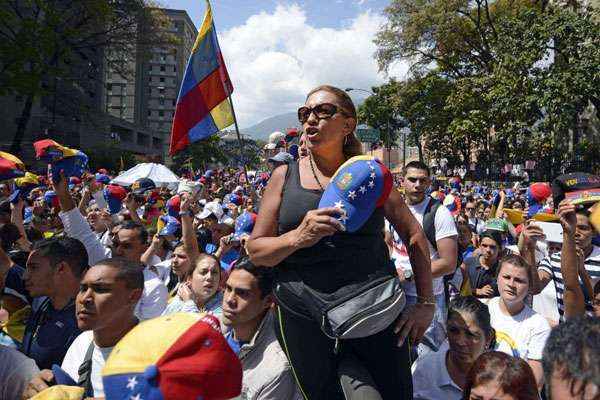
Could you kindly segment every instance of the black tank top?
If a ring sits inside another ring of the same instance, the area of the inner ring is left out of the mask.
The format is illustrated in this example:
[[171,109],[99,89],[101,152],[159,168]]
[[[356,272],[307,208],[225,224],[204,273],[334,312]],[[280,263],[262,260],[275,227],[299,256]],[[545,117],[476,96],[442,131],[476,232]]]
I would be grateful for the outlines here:
[[[378,207],[359,231],[352,233],[341,232],[329,237],[324,238],[312,247],[298,250],[283,261],[276,267],[276,294],[279,300],[288,303],[288,295],[296,298],[289,300],[296,302],[301,298],[304,285],[305,285],[331,299],[347,295],[374,279],[395,274],[383,236],[384,220],[384,209]],[[290,163],[286,174],[279,214],[278,231],[280,235],[297,228],[308,211],[317,209],[322,194],[320,190],[305,189],[301,186],[298,163]]]

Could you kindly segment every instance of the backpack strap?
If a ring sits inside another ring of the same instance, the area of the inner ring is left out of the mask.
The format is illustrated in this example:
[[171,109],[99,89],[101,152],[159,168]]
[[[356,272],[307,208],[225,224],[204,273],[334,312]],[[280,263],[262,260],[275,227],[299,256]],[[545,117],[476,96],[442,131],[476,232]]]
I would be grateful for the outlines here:
[[79,367],[78,371],[79,377],[77,385],[85,389],[85,393],[84,397],[94,397],[93,389],[91,381],[92,365],[92,360],[94,348],[94,344],[93,339],[89,345],[82,363]]
[[438,200],[431,199],[427,205],[424,212],[423,219],[423,229],[426,236],[433,248],[437,251],[436,235],[435,228],[435,216],[438,209],[442,204]]

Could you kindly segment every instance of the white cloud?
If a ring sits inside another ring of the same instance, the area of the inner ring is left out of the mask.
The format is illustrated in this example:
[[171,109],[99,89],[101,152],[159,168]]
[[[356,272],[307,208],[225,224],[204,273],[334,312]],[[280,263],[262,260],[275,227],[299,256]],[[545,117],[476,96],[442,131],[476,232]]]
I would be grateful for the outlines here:
[[[330,84],[343,88],[349,87],[366,88],[383,83],[386,79],[378,70],[373,55],[376,49],[372,39],[385,19],[380,15],[366,12],[349,21],[340,29],[314,27],[300,6],[295,4],[286,6],[279,5],[273,13],[262,12],[249,18],[243,25],[232,28],[220,34],[220,43],[234,87],[234,99],[237,115],[241,126],[248,126],[270,116],[295,110],[304,101],[304,97],[311,88],[321,84]],[[400,76],[406,72],[405,65],[398,65],[390,71],[390,76]]]

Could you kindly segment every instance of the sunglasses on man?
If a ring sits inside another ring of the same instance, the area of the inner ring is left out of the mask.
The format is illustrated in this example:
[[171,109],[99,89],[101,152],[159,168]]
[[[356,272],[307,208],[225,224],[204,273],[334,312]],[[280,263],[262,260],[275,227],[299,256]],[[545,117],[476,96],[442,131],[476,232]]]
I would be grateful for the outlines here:
[[317,118],[319,120],[332,118],[337,112],[345,116],[349,116],[346,112],[337,106],[333,104],[329,103],[323,103],[313,107],[303,106],[298,109],[298,119],[303,125],[309,119],[311,114],[314,114]]

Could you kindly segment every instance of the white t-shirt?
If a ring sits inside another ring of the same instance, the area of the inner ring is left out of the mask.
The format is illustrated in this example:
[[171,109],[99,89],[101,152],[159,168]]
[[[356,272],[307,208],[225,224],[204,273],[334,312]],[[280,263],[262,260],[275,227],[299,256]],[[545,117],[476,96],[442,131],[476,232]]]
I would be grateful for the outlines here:
[[413,389],[413,396],[415,400],[438,400],[458,400],[462,399],[463,395],[462,389],[452,380],[447,369],[446,362],[446,355],[449,349],[448,341],[444,341],[437,352],[431,352],[417,358],[412,367]]
[[134,310],[135,316],[140,320],[144,320],[161,316],[167,305],[168,291],[162,280],[152,271],[146,266],[143,271],[144,281],[144,286],[143,293]]
[[[440,206],[437,210],[434,221],[436,233],[436,241],[449,237],[457,236],[456,224],[449,210],[444,206]],[[393,252],[392,257],[394,258],[396,269],[412,270],[407,249],[399,236],[386,220],[386,227],[393,235]],[[427,196],[423,202],[415,205],[407,205],[419,224],[423,227],[423,218],[424,212],[431,198]],[[433,278],[433,294],[436,295],[442,294],[444,290],[442,277]],[[404,289],[408,295],[416,296],[416,288],[413,281],[404,281]],[[438,252],[429,244],[429,249],[432,261],[439,258]]]
[[[79,378],[78,370],[83,362],[89,346],[93,339],[93,331],[85,331],[78,336],[73,342],[69,348],[66,354],[61,367],[76,383]],[[92,356],[91,382],[94,393],[94,397],[104,397],[104,392],[101,372],[103,367],[113,348],[109,347],[103,348],[99,347],[94,344],[94,350]]]
[[496,345],[495,350],[503,352],[515,357],[519,357],[526,360],[541,360],[544,346],[551,330],[550,325],[544,317],[532,310],[529,306],[525,305],[523,309],[519,314],[512,316],[508,315],[501,311],[499,304],[500,297],[496,297],[489,300],[488,307],[491,318],[491,325],[496,331]]

